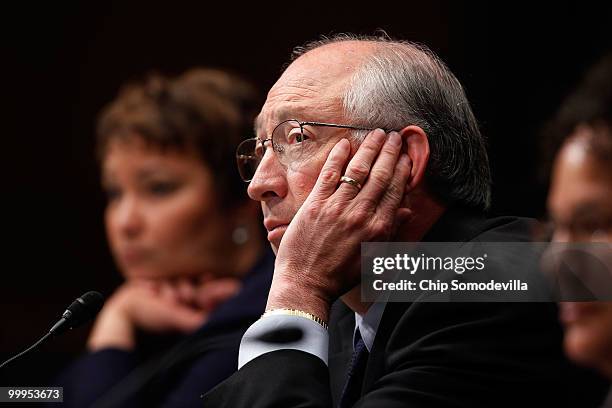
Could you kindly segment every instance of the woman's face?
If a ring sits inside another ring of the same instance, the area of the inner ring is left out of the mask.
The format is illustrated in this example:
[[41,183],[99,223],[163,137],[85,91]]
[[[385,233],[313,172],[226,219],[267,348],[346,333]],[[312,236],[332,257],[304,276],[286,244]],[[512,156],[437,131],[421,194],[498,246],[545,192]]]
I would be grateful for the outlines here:
[[[609,166],[594,159],[589,152],[587,138],[578,136],[570,139],[565,144],[558,155],[553,169],[551,189],[548,202],[549,211],[555,225],[554,241],[563,242],[587,242],[592,241],[612,243],[612,181]],[[612,302],[562,302],[560,305],[561,319],[566,329],[564,342],[566,351],[571,358],[579,362],[598,367],[607,373],[612,367]]]
[[144,278],[151,279],[196,276],[209,272],[214,274],[222,266],[228,230],[218,206],[211,173],[198,156],[188,152],[172,150],[164,151],[147,146],[139,137],[127,141],[115,140],[110,143],[102,165],[103,186],[109,196],[105,214],[105,225],[112,253],[121,271],[126,278]]

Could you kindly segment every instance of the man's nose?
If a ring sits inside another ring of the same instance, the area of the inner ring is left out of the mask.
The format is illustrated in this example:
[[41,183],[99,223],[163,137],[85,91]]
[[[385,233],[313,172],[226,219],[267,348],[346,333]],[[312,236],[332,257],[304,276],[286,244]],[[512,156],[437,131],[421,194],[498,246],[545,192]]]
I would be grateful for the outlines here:
[[286,170],[281,164],[271,148],[268,148],[265,153],[248,187],[248,194],[251,199],[258,201],[266,201],[275,197],[285,197],[288,191],[286,176]]

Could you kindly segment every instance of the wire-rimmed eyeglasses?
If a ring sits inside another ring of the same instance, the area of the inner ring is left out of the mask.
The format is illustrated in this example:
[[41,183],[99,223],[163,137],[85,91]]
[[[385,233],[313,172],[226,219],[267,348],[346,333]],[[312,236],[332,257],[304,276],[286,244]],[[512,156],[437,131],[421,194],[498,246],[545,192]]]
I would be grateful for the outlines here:
[[251,181],[266,151],[266,143],[270,142],[275,153],[282,164],[285,165],[299,161],[301,157],[308,153],[307,141],[310,137],[307,126],[319,126],[357,130],[370,131],[375,129],[356,126],[331,123],[306,121],[301,121],[293,119],[289,119],[278,124],[271,133],[270,137],[265,139],[253,138],[245,140],[238,146],[236,153],[237,164],[242,179],[246,182]]

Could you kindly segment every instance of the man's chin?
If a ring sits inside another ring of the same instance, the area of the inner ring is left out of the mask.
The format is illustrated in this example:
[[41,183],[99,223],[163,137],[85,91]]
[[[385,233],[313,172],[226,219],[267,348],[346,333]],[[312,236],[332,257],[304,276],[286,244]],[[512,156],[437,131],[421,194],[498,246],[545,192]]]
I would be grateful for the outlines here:
[[278,251],[278,249],[276,245],[272,244],[271,243],[271,247],[275,256],[277,255]]
[[268,233],[268,240],[275,254],[276,255],[280,246],[283,237],[287,227],[283,226],[276,229],[272,232]]

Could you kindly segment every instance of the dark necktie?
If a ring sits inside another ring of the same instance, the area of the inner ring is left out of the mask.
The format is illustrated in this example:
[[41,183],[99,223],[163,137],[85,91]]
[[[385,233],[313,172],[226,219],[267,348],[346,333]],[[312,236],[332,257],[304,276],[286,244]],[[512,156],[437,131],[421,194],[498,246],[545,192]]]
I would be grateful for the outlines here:
[[360,397],[364,375],[369,353],[358,329],[357,328],[355,335],[354,349],[348,370],[347,377],[338,405],[339,408],[348,408],[353,406]]

